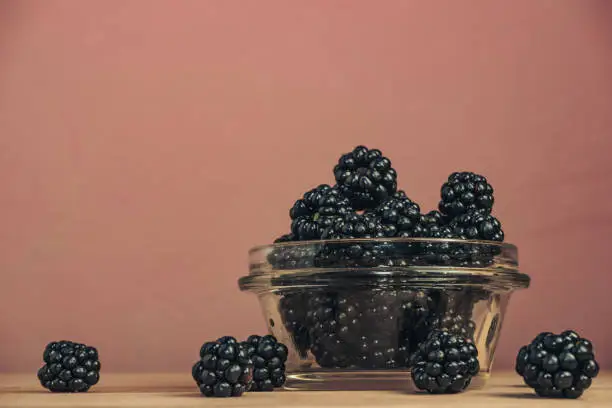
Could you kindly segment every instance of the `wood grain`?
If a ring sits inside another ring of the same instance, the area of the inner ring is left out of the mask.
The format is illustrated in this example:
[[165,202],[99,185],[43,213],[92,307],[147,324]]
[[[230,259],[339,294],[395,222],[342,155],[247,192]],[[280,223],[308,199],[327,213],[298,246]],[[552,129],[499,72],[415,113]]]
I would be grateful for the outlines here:
[[187,374],[104,374],[101,382],[87,394],[51,394],[38,385],[35,375],[11,374],[0,374],[0,407],[133,407],[269,407],[273,406],[310,407],[391,407],[398,406],[415,408],[434,407],[473,408],[484,407],[523,408],[527,407],[546,408],[578,404],[582,407],[612,407],[612,373],[603,374],[595,380],[592,387],[579,401],[543,399],[535,396],[531,390],[522,384],[520,378],[513,373],[505,372],[493,376],[485,388],[450,396],[436,396],[405,391],[366,391],[332,392],[277,391],[272,393],[250,393],[241,398],[219,399],[201,397]]

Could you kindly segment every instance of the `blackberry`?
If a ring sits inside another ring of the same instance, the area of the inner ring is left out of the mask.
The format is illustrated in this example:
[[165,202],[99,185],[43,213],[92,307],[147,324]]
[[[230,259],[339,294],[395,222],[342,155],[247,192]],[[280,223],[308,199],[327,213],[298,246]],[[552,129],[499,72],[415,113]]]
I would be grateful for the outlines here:
[[415,232],[421,219],[420,209],[419,205],[412,201],[402,192],[397,193],[393,196],[386,199],[370,213],[380,219],[382,224],[387,227],[389,236],[406,237],[416,236]]
[[378,206],[381,202],[395,193],[397,189],[397,173],[391,166],[391,161],[382,155],[381,151],[376,149],[369,150],[366,146],[356,146],[352,152],[342,155],[334,169],[335,179],[339,189],[349,200],[355,210],[373,209]]
[[290,216],[292,220],[291,228],[292,233],[296,240],[313,240],[320,239],[323,230],[334,222],[336,218],[342,217],[353,211],[347,198],[342,195],[337,189],[333,188],[325,184],[323,184],[305,193],[302,198],[296,201],[290,211]]
[[284,325],[292,340],[294,345],[301,357],[305,358],[310,347],[310,338],[307,323],[308,294],[304,293],[287,293],[279,300],[279,311]]
[[444,331],[434,331],[428,336],[427,340],[420,344],[419,349],[413,356],[411,360],[411,375],[415,385],[418,389],[427,391],[434,394],[449,393],[459,393],[468,387],[472,379],[479,371],[478,351],[469,339]]
[[43,387],[53,392],[86,392],[99,381],[100,365],[97,349],[88,345],[63,340],[65,341],[53,342],[49,343],[46,347],[43,354],[43,359],[45,363],[38,371],[38,379]]
[[288,350],[286,346],[278,341],[274,336],[270,335],[263,336],[251,335],[243,344],[246,348],[249,356],[253,362],[254,367],[253,376],[253,383],[251,391],[271,391],[275,388],[281,387],[285,382],[285,364],[288,354]]
[[592,380],[598,375],[599,366],[595,359],[592,343],[588,340],[579,336],[575,331],[568,330],[558,335],[547,332],[541,333],[528,345],[521,348],[517,356],[515,368],[516,372],[523,377],[526,384],[534,389],[539,396],[550,397],[578,398],[591,386]]
[[203,344],[200,350],[200,360],[193,365],[192,376],[196,382],[202,394],[207,397],[223,397],[240,396],[251,388],[253,381],[253,362],[249,356],[247,347],[237,342],[235,338],[228,336]]
[[439,204],[439,211],[450,219],[472,210],[483,209],[486,213],[490,213],[494,202],[493,189],[485,177],[471,172],[456,172],[451,174],[441,188],[441,200]]
[[453,230],[453,233],[458,237],[465,239],[477,240],[496,241],[502,242],[504,239],[504,233],[501,227],[501,224],[498,219],[484,211],[480,210],[466,212],[458,216],[451,221],[450,226]]

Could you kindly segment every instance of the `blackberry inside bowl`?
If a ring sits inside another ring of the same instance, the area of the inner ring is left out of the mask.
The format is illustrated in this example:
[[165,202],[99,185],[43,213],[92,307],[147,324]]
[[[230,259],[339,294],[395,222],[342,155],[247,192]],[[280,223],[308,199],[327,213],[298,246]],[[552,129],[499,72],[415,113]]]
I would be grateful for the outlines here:
[[454,239],[393,238],[290,242],[253,248],[250,252],[250,274],[238,280],[241,290],[253,292],[257,295],[270,332],[289,347],[286,388],[316,390],[353,389],[385,389],[406,388],[410,357],[432,330],[444,329],[471,339],[479,351],[480,374],[473,380],[476,386],[483,384],[489,374],[505,312],[511,293],[516,289],[529,287],[529,277],[518,272],[517,251],[513,245],[487,241],[473,241]]

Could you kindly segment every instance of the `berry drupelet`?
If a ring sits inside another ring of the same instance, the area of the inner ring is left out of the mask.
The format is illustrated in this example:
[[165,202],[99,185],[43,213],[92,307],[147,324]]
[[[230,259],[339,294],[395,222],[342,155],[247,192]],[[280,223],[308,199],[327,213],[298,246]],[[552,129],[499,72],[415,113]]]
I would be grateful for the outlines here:
[[203,395],[207,397],[238,397],[251,388],[253,381],[253,363],[248,354],[248,349],[243,345],[237,342],[235,338],[228,336],[217,339],[217,341],[204,343],[200,351],[200,360],[193,365],[192,375]]
[[441,200],[439,204],[439,211],[450,219],[451,219],[468,211],[480,209],[490,214],[494,202],[493,189],[485,177],[471,172],[454,172],[449,176],[447,181],[441,186]]
[[285,373],[285,364],[288,354],[288,350],[286,346],[278,341],[274,336],[270,335],[263,336],[251,335],[243,344],[246,348],[249,356],[253,362],[254,367],[253,376],[253,383],[251,391],[271,391],[275,388],[281,387],[285,382],[286,378]]
[[427,391],[436,394],[461,392],[468,387],[472,379],[479,371],[478,353],[476,348],[470,340],[446,331],[433,331],[424,342],[420,344],[418,351],[411,357],[411,375],[415,385],[418,389]]
[[397,189],[397,173],[391,166],[391,161],[382,155],[381,151],[376,149],[369,149],[364,146],[356,146],[352,152],[342,155],[334,169],[335,179],[339,189],[350,201],[355,210],[373,209],[386,199],[394,194]]
[[38,370],[38,378],[42,386],[53,392],[86,392],[99,381],[100,365],[96,348],[81,344],[68,341],[50,342],[46,347],[43,354],[43,358],[45,365]]
[[502,229],[501,224],[498,219],[482,210],[476,210],[467,212],[458,216],[451,221],[450,226],[457,237],[464,239],[478,240],[497,241],[502,242],[504,239],[504,233]]
[[369,213],[374,216],[379,218],[381,222],[389,231],[389,235],[400,237],[411,237],[417,235],[415,232],[421,220],[420,208],[418,204],[409,199],[402,191],[397,193],[393,196],[386,199],[377,207]]
[[517,356],[515,369],[518,374],[522,376],[526,384],[534,389],[539,396],[550,397],[579,398],[591,385],[592,379],[598,375],[599,367],[594,356],[592,343],[588,340],[580,337],[576,332],[569,330],[558,335],[546,332],[540,334],[528,345],[521,348]]
[[337,218],[342,217],[353,211],[347,198],[340,193],[337,189],[325,184],[323,184],[306,192],[301,199],[297,200],[290,211],[290,216],[292,220],[291,228],[293,236],[296,240],[313,240],[320,239],[324,229],[332,224]]

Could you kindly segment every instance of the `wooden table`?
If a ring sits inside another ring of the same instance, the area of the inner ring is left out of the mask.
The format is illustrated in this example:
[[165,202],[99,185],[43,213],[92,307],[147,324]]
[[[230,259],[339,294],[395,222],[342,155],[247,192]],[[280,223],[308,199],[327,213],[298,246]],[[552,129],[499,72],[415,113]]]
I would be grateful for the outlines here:
[[102,381],[87,394],[53,394],[41,388],[34,374],[0,374],[0,407],[173,407],[289,407],[381,407],[397,406],[414,408],[445,407],[459,408],[496,407],[535,407],[542,408],[563,406],[586,407],[612,407],[612,373],[602,373],[594,382],[592,387],[578,400],[543,399],[535,396],[533,392],[521,383],[521,379],[513,373],[503,372],[492,376],[488,384],[484,389],[468,391],[462,394],[437,396],[406,391],[365,391],[331,392],[277,391],[270,393],[250,393],[240,398],[219,399],[201,397],[188,374],[102,374]]

